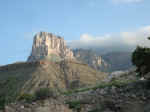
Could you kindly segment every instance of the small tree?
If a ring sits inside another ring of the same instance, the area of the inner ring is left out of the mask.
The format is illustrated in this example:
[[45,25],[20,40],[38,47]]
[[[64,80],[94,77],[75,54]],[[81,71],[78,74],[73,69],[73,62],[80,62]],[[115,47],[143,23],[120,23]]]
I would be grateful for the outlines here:
[[1,110],[5,111],[5,106],[6,102],[5,95],[0,94],[0,110]]
[[26,93],[23,93],[16,99],[20,101],[22,100],[26,102],[30,102],[28,103],[35,101],[35,95]]
[[[150,48],[138,46],[137,47],[133,53],[132,56],[132,60],[133,66],[134,64],[137,68],[136,71],[138,72],[141,77],[145,75],[143,74],[148,74],[146,73],[150,72]],[[147,38],[150,39],[150,37]]]
[[51,97],[55,96],[54,95],[53,91],[48,88],[42,88],[38,90],[35,92],[36,101],[37,100],[41,100]]

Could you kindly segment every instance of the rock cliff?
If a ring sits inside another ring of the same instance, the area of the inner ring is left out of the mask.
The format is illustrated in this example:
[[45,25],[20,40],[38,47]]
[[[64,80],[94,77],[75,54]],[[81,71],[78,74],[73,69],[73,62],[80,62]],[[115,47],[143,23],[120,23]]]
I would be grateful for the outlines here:
[[58,36],[54,35],[50,33],[45,32],[41,32],[37,34],[36,34],[34,38],[32,49],[31,55],[29,57],[27,61],[30,62],[39,60],[44,59],[49,59],[55,61],[63,59],[74,59],[73,53],[66,45],[64,39]]

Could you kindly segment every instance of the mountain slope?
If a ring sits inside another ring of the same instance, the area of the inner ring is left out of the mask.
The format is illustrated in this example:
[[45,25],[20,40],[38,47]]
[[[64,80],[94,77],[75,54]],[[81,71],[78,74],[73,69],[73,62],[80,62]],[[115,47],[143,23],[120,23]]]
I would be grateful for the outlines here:
[[1,89],[0,94],[4,93],[8,95],[10,97],[14,97],[21,93],[19,92],[31,93],[40,88],[50,88],[56,91],[61,91],[73,89],[81,87],[91,86],[104,80],[106,76],[106,74],[101,72],[98,72],[91,68],[87,65],[79,63],[80,62],[70,61],[63,61],[55,63],[51,62],[43,61],[37,61],[39,62],[25,63],[21,63],[13,64],[1,67],[0,68],[0,87]]

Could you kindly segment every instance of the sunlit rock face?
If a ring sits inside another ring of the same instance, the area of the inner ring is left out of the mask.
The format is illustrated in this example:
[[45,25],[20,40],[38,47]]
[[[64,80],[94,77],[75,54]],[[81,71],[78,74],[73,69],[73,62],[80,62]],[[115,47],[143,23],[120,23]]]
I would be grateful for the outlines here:
[[43,32],[39,32],[41,33],[36,34],[34,38],[32,49],[31,55],[29,56],[28,61],[29,62],[40,60],[46,58],[50,58],[54,60],[65,59],[74,59],[73,53],[66,45],[64,39],[58,36],[54,35],[51,33]]

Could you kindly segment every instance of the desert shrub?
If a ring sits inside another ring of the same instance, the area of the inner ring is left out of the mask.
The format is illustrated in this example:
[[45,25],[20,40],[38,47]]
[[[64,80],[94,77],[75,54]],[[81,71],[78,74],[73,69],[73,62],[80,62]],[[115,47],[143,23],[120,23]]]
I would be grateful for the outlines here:
[[65,103],[68,104],[70,109],[73,109],[77,111],[78,112],[80,112],[81,108],[81,102],[77,100],[78,101],[70,101]]
[[42,88],[38,90],[35,92],[36,101],[37,100],[42,100],[50,97],[54,97],[54,93],[51,89],[47,88]]
[[20,100],[18,101],[23,100],[27,102],[33,102],[35,99],[35,95],[26,93],[21,94],[17,99]]
[[100,110],[96,108],[97,109],[94,109],[87,112],[100,112],[102,110]]

